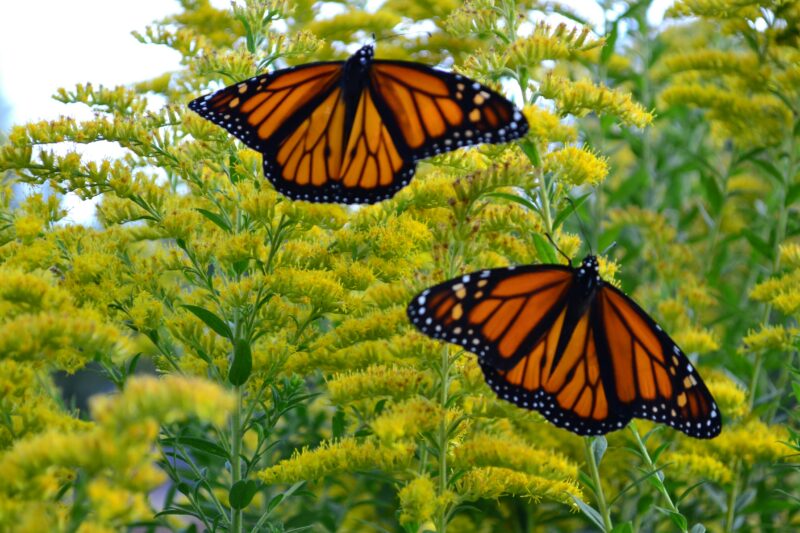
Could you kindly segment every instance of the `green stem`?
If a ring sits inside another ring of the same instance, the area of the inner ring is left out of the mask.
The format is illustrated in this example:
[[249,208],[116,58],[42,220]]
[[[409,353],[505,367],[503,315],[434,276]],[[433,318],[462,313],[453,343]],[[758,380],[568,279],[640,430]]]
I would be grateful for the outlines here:
[[[235,386],[234,391],[236,402],[231,424],[231,456],[232,487],[242,479],[241,462],[242,428],[241,422],[242,410],[242,390],[240,386]],[[234,533],[242,533],[243,529],[242,518],[242,510],[231,508],[231,531]]]
[[[447,464],[448,436],[446,409],[448,398],[448,393],[450,362],[449,349],[446,345],[442,350],[441,369],[441,373],[442,381],[440,399],[442,410],[438,439],[439,463],[439,495],[442,496],[446,493],[448,486]],[[445,506],[441,506],[437,522],[437,533],[446,533],[447,525],[447,510]]]
[[740,473],[741,470],[739,462],[737,461],[734,468],[734,472],[735,472],[733,485],[731,491],[728,496],[725,523],[725,532],[729,533],[733,531],[735,516],[735,511],[736,501],[738,497],[738,490]]
[[[658,469],[650,456],[646,446],[641,438],[637,428],[635,422],[630,422],[629,428],[634,437],[640,452],[641,456],[645,461],[648,473],[658,477],[658,483],[656,483],[657,488],[664,498],[667,504],[668,509],[674,513],[681,514],[678,508],[673,501],[663,482],[660,472],[657,472]],[[685,528],[682,528],[683,533],[687,531]]]
[[583,437],[586,459],[589,466],[590,472],[595,488],[594,492],[596,497],[596,502],[603,520],[605,532],[609,532],[614,528],[610,516],[610,509],[607,504],[602,485],[598,467],[591,445],[594,437]]
[[550,203],[547,180],[544,172],[541,172],[539,181],[539,192],[540,202],[542,206],[542,213],[544,225],[547,233],[552,236],[553,226],[553,222],[550,207]]
[[[770,275],[776,273],[780,268],[780,246],[785,238],[788,219],[788,209],[786,203],[786,196],[788,185],[794,177],[796,163],[795,158],[796,145],[793,133],[788,140],[788,159],[786,171],[779,196],[779,211],[774,244],[773,245],[773,262]],[[750,411],[754,407],[755,399],[757,395],[758,382],[763,364],[764,349],[755,354],[755,360],[753,374],[748,388]],[[761,324],[768,325],[772,307],[768,302],[764,308]]]

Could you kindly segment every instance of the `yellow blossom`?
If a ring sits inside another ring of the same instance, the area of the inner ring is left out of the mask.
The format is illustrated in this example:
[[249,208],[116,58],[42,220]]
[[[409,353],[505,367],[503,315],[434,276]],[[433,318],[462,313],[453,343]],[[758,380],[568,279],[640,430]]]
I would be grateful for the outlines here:
[[595,186],[601,183],[606,177],[608,173],[608,164],[606,159],[599,157],[585,149],[570,146],[547,154],[545,162],[545,170],[553,173],[557,178],[570,186],[588,184]]
[[466,441],[454,450],[454,464],[461,468],[497,466],[524,473],[558,479],[578,479],[578,466],[560,454],[535,448],[523,442],[516,442],[505,436],[480,435]]
[[264,483],[271,484],[279,483],[284,484],[305,480],[315,480],[337,473],[379,469],[385,472],[399,471],[406,467],[413,456],[414,445],[398,445],[391,447],[378,446],[375,442],[369,440],[362,442],[349,438],[340,440],[328,442],[313,450],[306,448],[297,452],[290,458],[259,472],[258,476]]
[[558,109],[561,114],[572,114],[579,117],[584,116],[590,112],[601,114],[605,113],[615,115],[625,124],[643,128],[650,124],[653,118],[651,113],[647,111],[639,104],[633,101],[630,94],[613,90],[603,86],[599,86],[586,79],[575,82],[550,74],[545,77],[538,91],[547,98],[554,100]]
[[733,480],[734,474],[725,464],[711,456],[688,452],[673,452],[664,454],[663,461],[669,464],[669,471],[692,480],[699,478],[704,478],[721,485],[728,484]]
[[577,485],[570,482],[553,480],[500,467],[483,467],[471,469],[458,479],[456,486],[458,494],[467,501],[472,501],[480,499],[497,499],[505,495],[514,495],[536,501],[544,498],[575,507],[573,496],[580,497],[581,492]]
[[692,327],[679,330],[673,336],[677,344],[687,353],[695,353],[702,354],[714,351],[719,349],[719,344],[712,332],[702,328]]
[[399,519],[400,523],[404,525],[409,524],[420,524],[432,518],[437,509],[437,497],[434,485],[430,478],[426,476],[420,476],[406,484],[398,493],[400,504],[401,513]]
[[383,396],[390,396],[395,399],[401,399],[414,394],[421,389],[431,385],[431,378],[426,374],[411,368],[391,367],[377,365],[369,367],[362,371],[335,375],[326,383],[334,403],[344,403]]
[[793,340],[800,334],[800,330],[794,328],[788,329],[781,325],[763,325],[757,330],[750,330],[742,340],[744,348],[750,351],[756,352],[762,350],[775,350],[788,351],[793,348]]

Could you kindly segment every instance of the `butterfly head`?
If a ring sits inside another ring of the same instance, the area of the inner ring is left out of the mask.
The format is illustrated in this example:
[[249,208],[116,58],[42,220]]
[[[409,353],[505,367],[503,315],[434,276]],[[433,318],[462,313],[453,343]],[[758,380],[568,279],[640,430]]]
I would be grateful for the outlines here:
[[589,287],[593,288],[601,283],[601,279],[599,273],[599,264],[595,255],[587,255],[576,269],[578,279],[584,283]]
[[361,65],[366,66],[373,60],[374,56],[374,44],[367,44],[360,48],[352,57]]

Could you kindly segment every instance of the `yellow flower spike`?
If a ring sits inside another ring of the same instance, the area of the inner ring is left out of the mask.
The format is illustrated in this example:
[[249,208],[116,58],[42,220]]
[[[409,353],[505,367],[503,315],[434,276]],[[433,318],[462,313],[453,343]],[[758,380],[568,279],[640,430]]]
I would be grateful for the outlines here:
[[788,438],[788,431],[784,426],[778,425],[769,426],[758,420],[751,420],[746,423],[725,428],[717,438],[708,441],[683,443],[693,451],[700,452],[705,450],[727,465],[732,465],[739,460],[746,465],[751,465],[761,462],[771,462],[785,460],[790,452],[784,443]]
[[554,142],[566,143],[573,142],[577,139],[578,132],[574,127],[564,124],[559,117],[540,107],[528,105],[523,108],[523,112],[530,126],[528,136],[543,144]]
[[402,525],[413,524],[420,524],[429,520],[433,517],[437,509],[437,498],[436,489],[430,478],[426,476],[420,476],[409,482],[399,491],[398,496],[400,504],[400,515],[399,520]]
[[785,243],[780,245],[779,250],[781,263],[785,268],[800,269],[800,244],[796,243]]
[[147,293],[141,292],[135,298],[132,306],[128,311],[131,320],[139,331],[153,331],[157,329],[161,326],[163,318],[163,304]]
[[151,517],[151,513],[146,494],[134,492],[115,485],[103,478],[93,480],[88,484],[87,491],[89,499],[100,523],[122,525],[141,520],[146,520]]
[[105,323],[97,312],[89,310],[73,310],[67,311],[24,315],[0,324],[0,352],[6,357],[17,360],[38,361],[45,360],[57,367],[69,371],[74,371],[95,359],[126,359],[130,354],[130,341],[117,327]]
[[674,333],[673,337],[676,343],[687,353],[693,353],[702,354],[714,351],[719,349],[719,344],[712,332],[703,328],[695,327],[681,329]]
[[764,350],[789,351],[793,349],[793,343],[800,333],[800,329],[794,328],[788,329],[781,325],[761,325],[758,330],[750,330],[746,336],[742,339],[743,349],[750,352],[756,352]]
[[405,398],[431,386],[432,380],[428,374],[413,369],[391,366],[375,365],[369,367],[362,371],[337,374],[327,381],[327,386],[333,402],[337,404],[343,404],[356,401],[384,396],[390,396],[394,400]]
[[474,501],[480,499],[496,499],[506,495],[511,495],[538,501],[544,498],[576,508],[573,497],[581,497],[580,488],[574,483],[563,481],[559,481],[515,471],[507,468],[493,467],[472,468],[461,476],[456,483],[456,490],[460,497],[467,501]]
[[95,396],[90,403],[93,416],[99,423],[111,426],[122,426],[139,420],[151,418],[162,424],[170,423],[188,416],[195,416],[203,420],[219,425],[224,423],[233,407],[233,397],[218,385],[201,379],[170,375],[162,378],[148,377],[139,377],[129,380],[123,392],[116,396]]
[[330,312],[342,310],[346,307],[346,291],[329,270],[302,270],[291,268],[281,268],[275,271],[270,284],[270,289],[294,302],[311,306],[319,312]]
[[[431,430],[438,426],[443,413],[441,407],[424,398],[416,398],[395,405],[372,421],[371,426],[374,433],[382,443],[391,446],[402,440],[413,438],[420,433]],[[448,411],[447,418],[455,418],[454,413]]]
[[598,86],[588,80],[572,81],[549,74],[542,80],[539,91],[544,97],[555,101],[557,108],[562,115],[570,114],[581,117],[591,112],[595,112],[599,114],[611,114],[619,118],[624,124],[644,128],[652,122],[653,116],[639,104],[633,101],[630,94],[610,89],[604,86]]
[[726,420],[741,418],[748,414],[749,410],[748,401],[746,391],[730,379],[724,376],[712,374],[706,381],[706,385],[719,406],[722,413]]
[[667,15],[671,17],[688,16],[699,16],[713,18],[729,18],[747,16],[758,17],[759,13],[757,9],[758,2],[751,0],[680,0],[668,10]]
[[324,346],[332,348],[341,348],[365,341],[390,337],[408,326],[408,322],[405,311],[405,301],[402,306],[396,306],[383,310],[377,310],[362,316],[345,319],[337,326],[336,330],[330,332],[319,338],[316,345],[317,349]]
[[791,293],[800,290],[800,269],[796,269],[785,274],[769,278],[759,283],[751,290],[750,297],[756,301],[767,302],[771,301],[786,293]]
[[346,438],[337,441],[327,442],[312,450],[305,448],[294,453],[292,457],[257,473],[257,477],[267,484],[288,484],[303,480],[318,480],[330,475],[348,472],[379,469],[385,472],[394,472],[404,470],[413,458],[415,448],[413,444],[397,444],[391,447],[381,446],[370,440],[360,442],[353,438]]
[[608,174],[608,161],[604,158],[596,156],[591,151],[573,146],[569,146],[547,154],[544,164],[545,172],[552,172],[558,180],[562,181],[568,186],[572,187],[585,184],[595,186],[603,182]]
[[511,43],[505,51],[506,65],[510,68],[515,70],[520,68],[535,69],[545,60],[567,59],[579,52],[602,46],[604,40],[589,39],[590,31],[589,27],[567,29],[566,25],[562,23],[554,27],[543,22],[538,22],[531,34]]
[[473,467],[502,467],[519,472],[556,479],[577,479],[579,469],[577,465],[558,453],[537,449],[522,441],[516,442],[505,436],[478,435],[469,439],[454,450],[453,465],[459,468],[467,469]]
[[778,295],[771,300],[772,305],[781,312],[786,315],[796,315],[800,313],[800,290],[789,290],[791,291],[784,292]]
[[731,482],[734,477],[733,471],[720,461],[711,456],[688,452],[682,452],[669,452],[664,455],[662,461],[669,464],[668,471],[675,475],[688,480],[707,479],[720,485],[725,485]]

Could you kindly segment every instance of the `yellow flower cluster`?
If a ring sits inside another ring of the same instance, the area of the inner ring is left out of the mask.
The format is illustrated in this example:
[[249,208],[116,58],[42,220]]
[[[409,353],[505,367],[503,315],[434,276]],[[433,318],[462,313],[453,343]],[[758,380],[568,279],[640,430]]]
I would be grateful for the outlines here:
[[317,480],[329,475],[361,471],[378,470],[386,472],[394,472],[402,470],[408,466],[414,455],[414,445],[400,444],[390,447],[379,446],[376,442],[368,440],[360,442],[352,437],[335,441],[330,441],[313,450],[305,449],[295,453],[292,458],[283,461],[258,473],[258,477],[266,484],[286,484],[304,480]]
[[480,499],[497,499],[503,496],[511,495],[537,501],[544,498],[578,508],[572,497],[581,497],[581,492],[577,484],[565,481],[558,481],[505,468],[497,467],[481,467],[472,469],[459,478],[456,484],[456,490],[460,497],[467,501],[472,501]]
[[608,174],[608,164],[605,158],[599,157],[587,149],[569,146],[549,153],[545,161],[545,170],[552,173],[561,181],[569,186],[577,186],[585,184],[596,186],[603,182]]
[[512,440],[515,438],[505,435],[501,436],[479,435],[464,442],[454,450],[454,463],[457,467],[465,469],[476,467],[486,467],[493,466],[506,468],[519,472],[555,479],[578,479],[578,466],[557,453],[534,448],[526,442]]
[[[115,527],[151,517],[146,494],[164,481],[164,473],[154,465],[154,443],[160,424],[172,423],[188,417],[197,417],[204,421],[220,424],[224,422],[232,405],[232,398],[214,384],[197,379],[169,376],[163,379],[151,377],[131,378],[125,390],[118,396],[96,398],[92,405],[94,424],[66,431],[53,428],[27,439],[16,442],[13,447],[0,455],[0,493],[4,502],[4,512],[0,514],[0,526],[8,527],[22,522],[26,513],[38,511],[49,530],[61,521],[59,488],[63,482],[73,477],[77,468],[91,477],[88,494],[90,520],[98,526]],[[43,508],[41,502],[50,500],[49,504]]]
[[553,74],[549,74],[543,79],[538,91],[546,98],[554,100],[559,113],[563,115],[572,114],[580,118],[591,112],[614,115],[621,120],[624,124],[644,128],[652,122],[653,116],[638,103],[634,102],[630,94],[594,84],[588,80],[571,81]]
[[327,381],[328,390],[334,403],[345,403],[388,396],[399,399],[415,394],[421,389],[430,387],[432,380],[428,374],[411,368],[391,367],[380,365],[373,365],[362,371],[337,374]]

